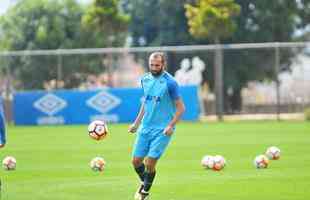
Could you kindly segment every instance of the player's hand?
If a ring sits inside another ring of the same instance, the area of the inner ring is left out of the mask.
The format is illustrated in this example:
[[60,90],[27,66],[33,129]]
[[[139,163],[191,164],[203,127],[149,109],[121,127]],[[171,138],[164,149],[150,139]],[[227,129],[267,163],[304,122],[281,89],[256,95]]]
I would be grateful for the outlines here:
[[137,131],[138,127],[136,124],[131,124],[129,127],[128,132],[131,133],[135,133]]
[[171,136],[173,133],[173,126],[169,125],[164,129],[164,134],[168,136]]

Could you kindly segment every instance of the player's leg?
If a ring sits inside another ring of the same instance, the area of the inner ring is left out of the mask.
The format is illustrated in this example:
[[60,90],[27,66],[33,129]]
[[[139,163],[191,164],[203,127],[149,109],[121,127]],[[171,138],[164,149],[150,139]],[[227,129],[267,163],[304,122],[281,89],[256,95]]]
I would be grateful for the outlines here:
[[6,143],[5,130],[5,123],[3,115],[1,113],[1,109],[0,111],[0,148],[4,147],[5,143]]
[[132,162],[133,166],[141,181],[143,182],[144,179],[143,176],[145,170],[145,166],[143,162],[144,158],[147,154],[149,150],[149,143],[148,136],[145,131],[143,131],[141,130],[137,135],[136,140],[134,145]]
[[136,140],[134,146],[133,153],[132,164],[141,182],[135,194],[135,199],[140,199],[140,193],[144,186],[144,175],[145,171],[144,158],[146,156],[149,149],[149,143],[148,138],[146,133],[141,130],[137,135]]
[[[0,148],[4,147],[5,143],[6,143],[5,130],[5,122],[3,110],[2,105],[2,101],[0,98]],[[1,191],[2,183],[0,179],[0,181],[0,198],[1,196]]]
[[143,162],[144,158],[138,157],[133,157],[132,162],[133,165],[135,170],[139,177],[141,182],[139,185],[139,186],[136,191],[134,197],[136,199],[141,199],[141,194],[140,194],[144,187],[144,180],[145,166]]
[[[5,139],[5,124],[3,115],[0,112],[0,148],[3,148],[5,145],[6,140]],[[0,196],[1,194],[1,189],[2,185],[1,178],[0,180]]]
[[145,170],[145,166],[143,162],[144,158],[142,157],[133,157],[132,162],[133,165],[135,170],[139,177],[142,183],[144,180],[144,176],[143,178]]
[[154,180],[156,173],[156,166],[158,159],[162,156],[170,141],[171,137],[164,134],[163,135],[163,130],[154,130],[151,137],[152,137],[150,145],[150,149],[145,160],[146,171],[144,175],[144,187],[141,193],[142,198],[140,199],[142,200],[146,199],[148,196]]
[[146,169],[144,175],[144,187],[142,189],[140,193],[141,195],[141,200],[145,200],[149,196],[149,192],[153,183],[156,173],[156,169],[155,169],[157,161],[157,158],[147,157],[145,159],[145,163]]

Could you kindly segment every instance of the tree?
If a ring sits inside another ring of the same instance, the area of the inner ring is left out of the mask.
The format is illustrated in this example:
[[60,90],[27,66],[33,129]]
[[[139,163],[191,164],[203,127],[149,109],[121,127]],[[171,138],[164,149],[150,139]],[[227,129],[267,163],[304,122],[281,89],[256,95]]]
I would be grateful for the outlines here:
[[3,16],[1,18],[0,25],[2,36],[0,40],[1,49],[12,50],[50,49],[65,48],[71,48],[78,47],[80,43],[79,42],[80,33],[79,29],[80,25],[80,19],[82,15],[82,8],[73,0],[56,1],[40,0],[27,0],[23,1],[20,1]]
[[240,6],[233,1],[235,0],[199,0],[196,6],[189,4],[185,4],[186,12],[186,16],[188,20],[189,31],[193,37],[198,38],[209,38],[215,43],[220,43],[221,39],[230,37],[236,29],[236,24],[233,19],[233,17],[238,16],[240,12]]
[[152,46],[183,45],[187,43],[192,40],[191,36],[187,31],[187,24],[184,9],[184,4],[186,0],[169,1],[153,0],[146,1],[140,0],[122,0],[122,4],[126,12],[131,16],[131,20],[129,25],[129,29],[133,42],[132,46]]
[[[93,48],[91,47],[107,47],[109,44],[102,42],[104,38],[111,38],[111,35],[115,36],[121,30],[111,29],[112,23],[116,23],[120,16],[116,12],[113,7],[111,12],[104,17],[93,19],[89,18],[89,14],[93,7],[90,7],[87,11],[86,17],[83,17],[85,13],[85,9],[78,4],[76,0],[25,0],[19,2],[0,18],[0,48],[3,50],[27,50],[50,49]],[[103,64],[101,61],[101,57],[89,55],[85,56],[61,56],[38,56],[32,57],[28,56],[8,58],[8,64],[15,78],[20,83],[16,83],[17,89],[42,89],[44,81],[49,81],[57,78],[63,80],[66,88],[77,87],[87,74],[101,72]],[[86,20],[90,25],[94,25],[99,20],[101,24],[100,28],[101,32],[93,27],[82,27],[82,18]],[[61,68],[62,74],[57,73],[57,69],[61,64],[65,67]],[[124,41],[117,38],[119,46]],[[127,31],[124,31],[120,34],[125,35]],[[109,7],[110,5],[101,5]],[[110,21],[105,24],[104,21]]]
[[119,2],[118,0],[95,0],[91,6],[87,10],[85,14],[82,19],[82,23],[85,29],[93,30],[91,34],[97,38],[101,38],[98,42],[95,47],[102,47],[121,46],[123,45],[127,35],[127,27],[130,19],[128,15],[121,14],[118,8]]
[[[221,39],[230,37],[236,29],[236,24],[233,20],[233,17],[237,16],[240,12],[240,8],[238,4],[234,3],[234,0],[199,0],[196,6],[189,4],[185,4],[186,11],[186,15],[188,19],[189,31],[194,37],[199,38],[208,38],[216,44],[219,44]],[[222,64],[223,60],[222,51],[220,48],[216,48],[214,61],[215,73],[215,80],[216,102],[216,110],[220,120],[222,119],[223,107],[223,69]]]
[[[294,33],[297,29],[302,29],[308,24],[310,17],[309,0],[283,0],[279,1],[261,0],[234,0],[241,8],[240,16],[233,17],[236,29],[233,34],[226,38],[220,38],[223,44],[232,43],[284,41],[294,41],[296,38]],[[121,0],[124,8],[131,17],[129,28],[129,32],[133,39],[133,46],[191,45],[192,44],[207,44],[214,43],[214,39],[210,38],[196,38],[190,35],[185,14],[184,4],[190,2],[197,2],[194,0],[184,0],[168,1],[152,0],[148,1],[138,0]],[[273,79],[274,50],[242,50],[224,51],[224,97],[226,97],[228,88],[232,88],[234,92],[232,100],[233,104],[233,110],[237,112],[240,111],[242,105],[240,92],[242,87],[246,85],[248,81],[253,80]],[[208,63],[204,77],[213,89],[214,76],[211,60],[205,52],[198,56]],[[178,54],[170,53],[169,58],[169,70],[173,73],[176,69],[177,65],[182,58],[193,56],[189,51],[184,54]],[[281,63],[282,67],[287,66],[293,52],[281,50]],[[192,52],[196,54],[200,52]]]
[[[95,0],[91,6],[87,10],[85,14],[82,19],[83,28],[87,30],[92,30],[91,36],[99,39],[97,43],[94,47],[102,47],[123,46],[125,42],[127,35],[127,29],[130,17],[120,12],[119,7],[119,0]],[[101,62],[104,66],[103,70],[108,73],[108,85],[112,86],[112,77],[111,75],[114,68],[113,63],[115,63],[113,60],[113,55],[108,54],[106,55],[102,55]]]
[[[297,1],[287,0],[279,1],[257,0],[235,0],[241,7],[241,14],[236,18],[237,28],[233,36],[225,40],[224,43],[242,43],[265,42],[288,42],[296,40],[294,32],[298,29],[303,29],[309,21],[310,13],[310,1],[308,0]],[[225,60],[224,88],[232,87],[234,92],[230,103],[234,111],[240,111],[242,103],[241,98],[241,90],[250,80],[257,80],[261,81],[266,80],[274,80],[276,75],[274,70],[275,58],[275,53],[274,49],[268,49],[252,50],[245,49],[241,50],[236,50],[226,51],[224,56]],[[292,49],[281,49],[280,54],[281,70],[287,70],[292,58],[297,53],[292,51]]]
[[[142,0],[121,0],[121,4],[125,12],[130,16],[129,31],[130,38],[132,39],[131,46],[169,46],[188,45],[197,43],[189,33],[185,12],[184,3],[189,0],[162,1],[164,0],[150,0],[146,1]],[[184,58],[184,53],[183,55],[172,52],[167,52],[168,56],[168,69],[172,74],[177,70],[179,62]],[[146,59],[143,54],[140,59]],[[202,41],[197,41],[201,44]]]
[[[83,12],[82,7],[73,0],[56,1],[42,0],[25,0],[19,2],[0,18],[0,24],[1,36],[0,43],[1,50],[29,50],[48,49],[71,48],[80,48],[83,44],[83,35],[80,30],[80,23]],[[56,79],[57,74],[58,58],[55,56],[38,56],[34,57],[26,56],[20,57],[8,58],[8,64],[16,80],[19,80],[18,87],[26,89],[38,89],[43,88],[43,82]],[[74,71],[77,66],[77,62],[72,62],[63,69],[66,76],[66,81],[69,83]]]

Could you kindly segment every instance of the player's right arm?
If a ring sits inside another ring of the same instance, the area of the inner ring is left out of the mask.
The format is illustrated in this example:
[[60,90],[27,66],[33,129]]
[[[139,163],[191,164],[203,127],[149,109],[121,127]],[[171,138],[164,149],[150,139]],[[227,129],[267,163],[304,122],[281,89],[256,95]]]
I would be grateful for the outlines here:
[[2,100],[0,96],[0,148],[3,148],[5,145],[6,141],[5,132],[6,132],[5,127],[5,120],[3,111],[2,106]]
[[0,115],[0,121],[1,119],[0,126],[0,148],[3,148],[4,147],[6,142],[5,139],[5,127],[4,127],[5,125],[3,121],[1,120],[3,120]]
[[[141,104],[139,112],[134,122],[135,123],[132,123],[129,127],[128,132],[133,133],[135,133],[137,130],[139,126],[140,125],[144,115],[145,110],[144,106],[145,107],[144,103],[145,105],[144,99]],[[143,87],[144,89],[143,82],[143,78],[145,77],[142,77],[140,81],[142,89],[144,90]]]
[[141,123],[142,119],[143,118],[145,109],[144,108],[144,103],[142,103],[140,109],[140,110],[134,122],[134,123],[129,126],[128,132],[133,133],[135,133],[136,132],[138,128]]

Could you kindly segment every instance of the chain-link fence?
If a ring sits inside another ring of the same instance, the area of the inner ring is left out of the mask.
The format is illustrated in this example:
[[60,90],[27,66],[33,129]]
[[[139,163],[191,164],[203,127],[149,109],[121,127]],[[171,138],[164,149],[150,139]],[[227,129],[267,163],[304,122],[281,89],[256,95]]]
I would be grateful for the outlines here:
[[84,49],[64,50],[26,51],[4,52],[0,53],[0,91],[6,102],[6,109],[7,117],[11,120],[10,104],[14,92],[33,90],[54,90],[65,89],[86,90],[115,87],[139,87],[139,77],[148,70],[148,55],[154,51],[164,51],[167,55],[168,61],[167,70],[176,78],[180,85],[200,85],[199,95],[201,100],[202,115],[217,115],[221,117],[223,114],[294,113],[300,113],[310,105],[310,52],[308,48],[309,43],[261,43],[259,44],[244,44],[222,45],[163,47],[131,48]]

